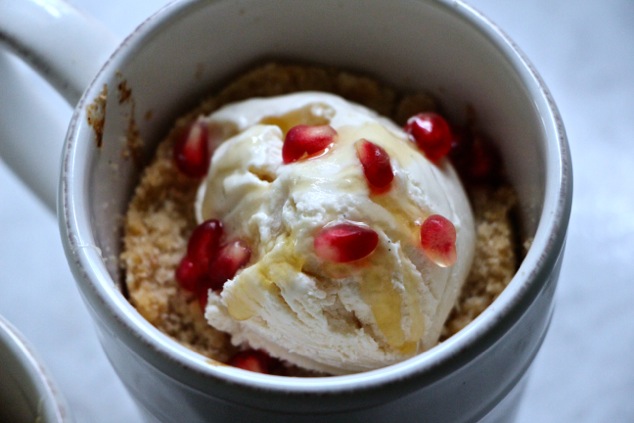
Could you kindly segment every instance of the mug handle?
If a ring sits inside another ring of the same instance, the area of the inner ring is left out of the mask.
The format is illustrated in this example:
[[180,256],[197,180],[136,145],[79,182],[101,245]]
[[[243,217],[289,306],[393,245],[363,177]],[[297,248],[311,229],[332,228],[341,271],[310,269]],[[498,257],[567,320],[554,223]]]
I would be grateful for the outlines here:
[[59,112],[31,86],[28,76],[2,47],[16,55],[30,66],[54,88],[66,101],[69,105],[74,106],[106,60],[118,44],[117,38],[101,23],[72,7],[63,0],[0,0],[0,110],[0,156],[16,174],[44,203],[50,210],[55,211],[63,141],[63,132],[68,122],[59,122]]

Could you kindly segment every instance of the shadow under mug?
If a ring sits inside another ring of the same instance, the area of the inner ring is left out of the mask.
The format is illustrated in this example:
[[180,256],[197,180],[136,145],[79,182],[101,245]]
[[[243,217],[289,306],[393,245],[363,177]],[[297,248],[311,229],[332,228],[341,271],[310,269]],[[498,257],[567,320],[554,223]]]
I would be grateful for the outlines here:
[[[150,18],[119,45],[93,80],[91,74],[113,43],[92,21],[51,0],[47,5],[64,9],[63,19],[76,35],[65,41],[68,52],[80,52],[81,66],[69,65],[56,40],[56,57],[48,57],[41,39],[24,41],[23,35],[0,18],[0,39],[38,67],[71,103],[76,101],[84,86],[89,86],[78,101],[63,149],[57,213],[67,258],[84,299],[94,318],[103,347],[123,382],[149,421],[198,421],[387,422],[476,422],[513,421],[529,367],[547,332],[564,246],[571,205],[572,179],[570,156],[561,119],[548,91],[529,62],[499,28],[461,1],[437,0],[362,1],[232,0],[186,0],[172,3]],[[353,375],[317,378],[294,378],[256,374],[213,363],[165,336],[141,317],[120,291],[121,275],[118,259],[121,248],[121,222],[141,170],[137,161],[130,158],[126,137],[131,129],[142,139],[139,162],[147,161],[174,120],[207,93],[252,64],[271,58],[329,65],[365,72],[393,86],[432,91],[453,119],[460,121],[467,106],[475,106],[479,121],[499,147],[510,181],[518,192],[522,236],[533,241],[514,278],[498,299],[464,330],[423,354],[390,367]],[[106,119],[99,132],[88,121],[89,105],[103,105]],[[41,2],[31,0],[30,7],[40,10]]]

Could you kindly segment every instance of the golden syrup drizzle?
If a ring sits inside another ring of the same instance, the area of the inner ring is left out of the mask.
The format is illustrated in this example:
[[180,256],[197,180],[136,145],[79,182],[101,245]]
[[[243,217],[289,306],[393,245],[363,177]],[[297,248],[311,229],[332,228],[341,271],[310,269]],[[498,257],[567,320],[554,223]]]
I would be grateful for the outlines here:
[[281,129],[284,135],[293,127],[301,124],[304,125],[324,125],[330,123],[330,118],[334,112],[334,111],[331,107],[324,104],[317,103],[313,103],[278,116],[268,116],[261,119],[260,123],[263,124],[276,125]]

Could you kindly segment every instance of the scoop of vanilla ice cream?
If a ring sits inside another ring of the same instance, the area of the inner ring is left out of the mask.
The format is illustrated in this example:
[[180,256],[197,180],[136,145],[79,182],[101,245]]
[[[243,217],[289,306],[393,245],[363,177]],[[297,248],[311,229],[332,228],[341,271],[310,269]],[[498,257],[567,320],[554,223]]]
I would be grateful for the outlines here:
[[[217,292],[210,291],[205,316],[210,325],[230,334],[234,345],[245,344],[302,367],[332,374],[345,374],[374,369],[401,361],[435,345],[445,322],[471,266],[475,239],[473,219],[467,197],[455,172],[447,160],[438,165],[428,161],[398,126],[370,110],[333,95],[314,92],[304,92],[279,97],[249,100],[225,106],[204,119],[220,133],[233,135],[218,146],[212,157],[208,176],[199,189],[195,210],[199,222],[215,217],[223,222],[227,237],[243,239],[252,249],[251,261]],[[367,225],[379,234],[379,242],[375,251],[367,257],[348,263],[333,263],[322,259],[315,253],[314,240],[316,233],[327,225],[345,222]],[[337,132],[336,141],[325,154],[288,164],[283,163],[281,154],[285,133],[291,126],[329,123]],[[442,267],[427,258],[420,248],[420,225],[427,216],[438,213],[450,220],[456,228],[457,261],[451,267]],[[371,193],[353,144],[362,137],[382,147],[389,154],[395,177],[390,190],[381,194]]]

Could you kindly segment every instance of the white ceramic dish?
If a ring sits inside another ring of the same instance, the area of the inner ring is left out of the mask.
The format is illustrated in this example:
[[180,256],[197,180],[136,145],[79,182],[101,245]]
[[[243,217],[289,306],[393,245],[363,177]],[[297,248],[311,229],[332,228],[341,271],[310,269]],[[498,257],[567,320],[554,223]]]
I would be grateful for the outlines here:
[[70,423],[71,419],[64,401],[44,366],[21,334],[7,320],[0,316],[0,421],[15,423],[30,422],[53,423]]

